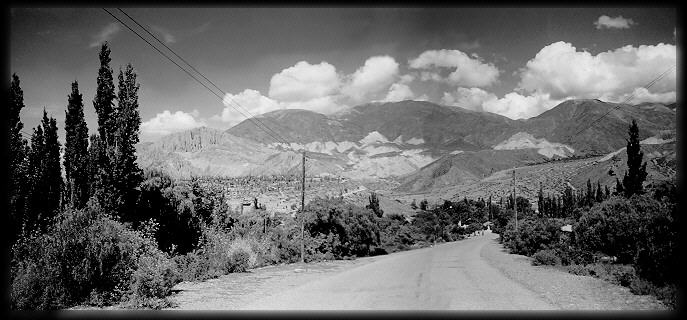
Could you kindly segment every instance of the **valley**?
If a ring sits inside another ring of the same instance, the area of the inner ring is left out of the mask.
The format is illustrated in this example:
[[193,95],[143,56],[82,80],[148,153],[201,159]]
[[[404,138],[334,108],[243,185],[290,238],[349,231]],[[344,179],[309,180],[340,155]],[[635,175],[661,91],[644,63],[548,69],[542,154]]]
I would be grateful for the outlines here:
[[[545,193],[560,194],[566,186],[585,188],[587,179],[614,190],[616,177],[622,179],[625,168],[624,138],[630,119],[638,120],[649,173],[648,182],[668,179],[676,171],[675,148],[675,109],[660,104],[620,105],[593,100],[570,100],[529,120],[513,120],[494,114],[415,101],[366,104],[328,116],[305,110],[279,110],[257,116],[261,122],[270,126],[286,141],[275,142],[252,122],[247,120],[225,131],[204,127],[189,130],[137,145],[140,167],[160,170],[180,180],[200,179],[206,187],[222,190],[229,207],[236,212],[251,212],[254,199],[270,213],[292,214],[300,208],[301,152],[306,151],[306,203],[316,198],[342,196],[349,202],[365,206],[372,191],[380,195],[380,207],[386,212],[412,216],[415,212],[409,204],[426,199],[432,204],[465,198],[491,198],[495,202],[513,192],[512,171],[516,173],[516,194],[528,199],[535,209],[540,185]],[[603,112],[610,112],[604,125],[595,125],[578,135],[573,134],[588,121]]]

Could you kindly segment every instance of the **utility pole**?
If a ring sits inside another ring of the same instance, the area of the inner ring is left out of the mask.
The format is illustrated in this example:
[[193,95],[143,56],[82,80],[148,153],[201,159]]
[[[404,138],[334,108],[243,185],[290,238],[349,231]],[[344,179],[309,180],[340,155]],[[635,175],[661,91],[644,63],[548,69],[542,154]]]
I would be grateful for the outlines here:
[[513,168],[513,196],[515,215],[515,229],[517,232],[518,226],[517,207],[517,203],[515,189],[516,189],[515,185],[516,185],[515,175],[515,171]]
[[302,176],[301,209],[301,254],[300,258],[302,263],[304,262],[304,218],[305,214],[304,211],[305,181],[305,148],[302,153]]

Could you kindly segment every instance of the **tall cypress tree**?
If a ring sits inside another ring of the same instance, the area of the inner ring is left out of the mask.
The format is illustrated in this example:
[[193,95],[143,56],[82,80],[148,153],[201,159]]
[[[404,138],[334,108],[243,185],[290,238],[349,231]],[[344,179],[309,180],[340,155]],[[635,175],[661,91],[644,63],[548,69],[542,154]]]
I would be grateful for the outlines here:
[[65,123],[66,139],[65,143],[64,164],[66,180],[66,194],[69,204],[76,208],[83,208],[88,200],[89,196],[89,192],[88,152],[88,129],[84,118],[83,101],[82,96],[79,92],[77,81],[72,83],[72,91],[68,98],[68,104],[66,114]]
[[99,165],[104,156],[104,148],[102,143],[98,134],[91,134],[89,140],[87,168],[88,176],[90,178],[88,181],[88,192],[91,198],[98,200],[100,197],[99,193],[103,193],[102,179],[100,178],[104,175],[100,171],[106,169]]
[[639,130],[636,121],[633,119],[628,131],[629,137],[626,148],[627,156],[627,164],[628,170],[625,174],[622,182],[624,189],[624,194],[628,198],[635,194],[643,194],[643,183],[645,180],[647,175],[646,168],[646,162],[642,163],[643,157],[643,153],[640,149]]
[[591,206],[593,205],[595,198],[595,193],[590,180],[589,178],[587,181],[586,203],[586,205]]
[[100,66],[98,73],[96,95],[93,102],[98,118],[98,130],[101,140],[107,145],[113,143],[115,128],[116,127],[114,101],[116,97],[113,76],[113,71],[109,64],[111,62],[110,51],[107,42],[102,45],[99,56]]
[[604,199],[603,191],[600,184],[600,181],[597,181],[596,193],[595,198],[595,202],[602,202]]
[[91,176],[92,182],[90,186],[92,190],[91,194],[101,205],[105,210],[110,211],[115,210],[117,197],[113,197],[112,193],[115,189],[114,182],[115,178],[114,173],[116,169],[115,156],[115,131],[117,130],[116,117],[116,109],[114,103],[116,97],[113,76],[113,71],[109,64],[111,61],[110,54],[110,50],[107,43],[102,45],[99,55],[100,67],[98,72],[96,93],[93,103],[95,109],[98,117],[98,143],[93,150],[97,153],[88,156],[92,159],[96,161],[97,168],[91,172],[96,176]]
[[27,141],[22,137],[21,132],[24,126],[20,118],[20,111],[24,108],[23,91],[20,86],[20,81],[17,75],[13,73],[8,95],[9,99],[8,110],[7,129],[6,133],[7,143],[8,171],[7,182],[7,198],[8,230],[9,232],[8,239],[10,243],[14,242],[20,231],[24,210],[24,206],[27,189],[27,174],[26,157]]
[[139,129],[141,121],[138,109],[138,91],[140,86],[136,80],[137,76],[134,69],[131,64],[127,64],[124,72],[120,69],[118,78],[119,82],[118,87],[118,103],[115,114],[116,114],[115,122],[116,124],[114,153],[115,173],[115,188],[117,191],[117,208],[126,220],[131,220],[137,197],[137,188],[143,179],[141,169],[138,167],[135,146],[139,141]]
[[46,225],[49,219],[55,216],[61,205],[63,183],[60,160],[60,153],[61,145],[58,140],[58,131],[56,119],[52,117],[48,118],[44,110],[43,122],[45,141],[45,173],[46,188],[47,192],[44,197],[47,207]]
[[43,173],[43,160],[45,157],[45,148],[43,127],[40,125],[33,129],[31,137],[31,144],[27,159],[27,166],[32,169],[28,171],[27,179],[28,187],[26,198],[26,204],[22,224],[25,233],[36,228],[43,212],[45,211],[45,202],[42,201],[42,196],[45,192],[45,183]]
[[58,139],[56,120],[52,117],[48,118],[47,113],[44,108],[41,124],[35,129],[31,139],[31,149],[28,159],[28,165],[32,169],[28,180],[30,185],[27,197],[27,203],[24,223],[27,230],[38,229],[45,232],[47,227],[60,208],[61,192],[63,185],[60,162],[60,146]]

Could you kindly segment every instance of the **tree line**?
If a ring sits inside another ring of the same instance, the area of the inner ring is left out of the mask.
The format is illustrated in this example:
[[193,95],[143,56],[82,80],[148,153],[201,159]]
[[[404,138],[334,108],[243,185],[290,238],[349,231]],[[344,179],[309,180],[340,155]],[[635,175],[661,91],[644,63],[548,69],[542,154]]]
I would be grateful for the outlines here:
[[65,113],[65,142],[63,147],[58,140],[58,125],[54,117],[48,115],[44,107],[41,123],[34,128],[28,141],[21,135],[23,127],[19,114],[25,106],[19,77],[13,73],[9,91],[9,121],[8,130],[9,168],[8,191],[10,227],[10,243],[32,232],[44,233],[58,212],[67,208],[83,209],[89,201],[97,201],[105,211],[126,221],[135,221],[135,204],[138,193],[137,187],[142,180],[142,172],[136,162],[135,146],[139,141],[139,126],[141,122],[139,113],[138,96],[139,86],[134,68],[129,64],[119,70],[116,92],[109,49],[106,42],[101,48],[99,55],[100,67],[98,71],[96,92],[93,103],[98,119],[97,134],[88,135],[88,130],[84,116],[84,102],[77,80],[72,83]]

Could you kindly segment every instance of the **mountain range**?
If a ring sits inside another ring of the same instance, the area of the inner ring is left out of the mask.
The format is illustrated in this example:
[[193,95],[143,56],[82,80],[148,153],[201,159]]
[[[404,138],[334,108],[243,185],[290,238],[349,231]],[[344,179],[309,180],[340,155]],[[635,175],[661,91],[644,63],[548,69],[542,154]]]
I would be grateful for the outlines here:
[[[311,176],[330,175],[354,179],[397,178],[401,181],[400,189],[415,190],[444,184],[477,179],[509,167],[576,156],[609,154],[625,146],[628,126],[632,118],[638,122],[642,140],[676,129],[675,104],[646,103],[637,105],[608,103],[597,100],[568,100],[532,119],[515,120],[495,114],[421,101],[407,101],[361,105],[333,115],[327,115],[305,110],[286,109],[265,113],[244,121],[225,131],[204,127],[168,135],[156,141],[137,144],[138,161],[141,167],[156,167],[177,178],[196,176],[236,177],[250,175],[277,175],[300,174],[301,150],[307,150],[306,172]],[[269,134],[258,126],[270,127]],[[602,120],[593,122],[604,115]]]

